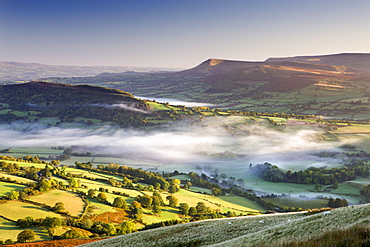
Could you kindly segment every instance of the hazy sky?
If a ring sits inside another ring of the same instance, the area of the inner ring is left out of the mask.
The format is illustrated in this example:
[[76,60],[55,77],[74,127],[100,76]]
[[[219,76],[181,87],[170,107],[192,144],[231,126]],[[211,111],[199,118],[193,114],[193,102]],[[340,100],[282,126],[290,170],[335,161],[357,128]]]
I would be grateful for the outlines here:
[[217,58],[254,61],[275,57],[324,54],[348,52],[370,52],[370,1],[365,0],[193,0],[39,0],[0,0],[0,61],[38,62],[48,64],[142,66],[191,68],[209,58]]

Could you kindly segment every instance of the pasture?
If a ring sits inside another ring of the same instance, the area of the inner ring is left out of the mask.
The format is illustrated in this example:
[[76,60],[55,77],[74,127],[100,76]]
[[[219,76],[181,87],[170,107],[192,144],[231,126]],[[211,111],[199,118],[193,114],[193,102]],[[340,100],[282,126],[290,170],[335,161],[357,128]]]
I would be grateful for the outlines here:
[[0,206],[0,215],[8,219],[15,221],[30,216],[36,219],[36,218],[57,217],[62,217],[60,215],[43,208],[39,206],[28,203],[21,202],[17,201],[7,201],[9,202],[1,203]]
[[0,172],[0,177],[4,177],[4,178],[17,181],[19,183],[34,183],[35,181],[33,180],[21,177],[12,175],[2,172]]
[[83,211],[85,206],[85,202],[76,194],[72,192],[59,190],[51,190],[39,195],[30,197],[29,200],[34,202],[43,203],[49,206],[54,206],[57,202],[61,202],[63,203],[66,210],[68,212],[73,216],[79,216]]
[[27,187],[25,186],[12,183],[9,183],[0,181],[0,196],[5,196],[9,195],[11,191],[19,191]]
[[309,209],[322,208],[327,207],[328,201],[327,199],[308,199],[300,198],[282,197],[279,197],[275,198],[264,198],[264,200],[272,203],[283,208],[286,207],[294,207],[298,208]]
[[[189,206],[196,206],[197,202],[204,202],[207,206],[212,208],[216,210],[220,210],[223,214],[229,211],[235,212],[236,214],[255,213],[253,214],[259,213],[262,208],[258,205],[249,200],[244,198],[240,198],[236,199],[237,197],[233,198],[229,197],[227,201],[222,199],[226,197],[215,197],[211,195],[196,193],[186,190],[181,190],[173,195],[178,199],[179,203],[188,203]],[[237,200],[241,200],[245,199],[243,202],[244,205],[240,205],[238,204],[232,203],[233,199]],[[247,204],[252,207],[243,206]],[[166,193],[164,193],[165,198]]]
[[[17,239],[18,234],[24,230],[25,229],[20,228],[13,222],[0,217],[0,241],[4,241],[8,239],[10,239],[14,241],[14,243]],[[30,227],[32,228],[28,228],[35,232],[35,241],[49,240],[53,239],[48,236],[48,232],[44,229],[40,227]]]

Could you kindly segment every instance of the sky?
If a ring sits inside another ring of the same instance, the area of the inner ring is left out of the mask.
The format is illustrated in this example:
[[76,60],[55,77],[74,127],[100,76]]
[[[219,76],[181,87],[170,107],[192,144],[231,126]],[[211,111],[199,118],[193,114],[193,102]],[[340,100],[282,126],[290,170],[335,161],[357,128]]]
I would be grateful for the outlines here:
[[210,58],[250,61],[262,61],[270,57],[281,57],[305,55],[318,55],[349,52],[370,53],[370,1],[364,0],[185,0],[0,0],[0,61],[30,62],[57,65],[130,66],[155,67],[191,68]]

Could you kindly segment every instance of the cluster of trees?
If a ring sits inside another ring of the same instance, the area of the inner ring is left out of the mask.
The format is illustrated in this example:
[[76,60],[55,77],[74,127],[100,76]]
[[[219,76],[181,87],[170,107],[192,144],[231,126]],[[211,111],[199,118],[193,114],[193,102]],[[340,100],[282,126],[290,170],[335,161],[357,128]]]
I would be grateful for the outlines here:
[[329,198],[328,203],[328,207],[335,208],[343,207],[348,206],[348,201],[345,199],[338,198],[334,199],[333,198]]
[[293,172],[290,171],[284,172],[277,167],[267,162],[261,165],[257,165],[251,169],[256,172],[264,179],[268,181],[275,182],[284,182],[293,183],[308,184],[312,184],[331,185],[329,184],[339,183],[355,179],[357,176],[368,177],[370,174],[369,172],[370,166],[359,160],[354,160],[349,164],[343,167],[339,168],[330,168],[332,169],[310,167],[303,171]]
[[361,195],[365,197],[368,202],[370,202],[370,184],[369,184],[365,186],[360,190]]

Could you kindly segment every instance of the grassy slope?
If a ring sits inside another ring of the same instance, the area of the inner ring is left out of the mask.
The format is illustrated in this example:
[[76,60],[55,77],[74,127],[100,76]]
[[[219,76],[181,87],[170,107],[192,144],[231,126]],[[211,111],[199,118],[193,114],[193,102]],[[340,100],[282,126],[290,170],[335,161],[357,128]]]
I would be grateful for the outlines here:
[[256,246],[264,244],[276,243],[277,244],[295,239],[296,240],[303,240],[319,236],[326,231],[338,229],[345,229],[354,225],[369,222],[370,204],[361,205],[331,210],[332,214],[325,216],[321,213],[305,217],[304,213],[255,216],[216,220],[209,220],[184,224],[140,232],[113,238],[85,245],[90,247],[107,246],[194,246],[203,246],[207,245],[218,246]]

